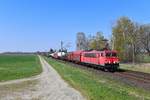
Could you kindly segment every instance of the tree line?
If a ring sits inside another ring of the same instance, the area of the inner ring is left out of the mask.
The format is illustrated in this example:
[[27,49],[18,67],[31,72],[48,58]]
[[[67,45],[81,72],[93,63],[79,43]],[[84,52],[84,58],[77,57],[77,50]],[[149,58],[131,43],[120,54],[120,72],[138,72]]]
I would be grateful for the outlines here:
[[116,50],[118,51],[118,55],[122,62],[139,62],[142,58],[146,54],[150,56],[150,24],[142,24],[135,22],[129,18],[127,17],[120,17],[115,23],[112,27],[112,36],[110,39],[106,39],[103,34],[102,32],[97,32],[95,36],[85,36],[85,33],[81,32],[78,32],[77,35],[76,46],[77,50],[88,50],[93,49],[97,50],[108,49]]
[[90,35],[87,37],[84,32],[79,32],[77,33],[76,48],[78,50],[98,50],[107,49],[111,49],[109,47],[108,40],[104,37],[102,32],[97,32],[96,35]]

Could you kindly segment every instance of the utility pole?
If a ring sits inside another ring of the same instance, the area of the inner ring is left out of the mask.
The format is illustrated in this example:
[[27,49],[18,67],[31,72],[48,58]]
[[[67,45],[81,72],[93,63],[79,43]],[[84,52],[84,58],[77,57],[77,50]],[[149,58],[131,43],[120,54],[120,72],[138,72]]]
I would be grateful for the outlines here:
[[63,41],[61,41],[61,55],[62,57],[63,45]]
[[63,41],[61,41],[61,52],[63,49]]

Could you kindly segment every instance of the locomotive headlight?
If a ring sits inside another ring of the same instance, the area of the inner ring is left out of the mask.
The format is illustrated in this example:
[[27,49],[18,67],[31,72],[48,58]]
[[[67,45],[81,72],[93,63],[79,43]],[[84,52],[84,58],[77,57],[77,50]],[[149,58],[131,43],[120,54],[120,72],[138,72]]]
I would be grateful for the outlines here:
[[113,63],[115,64],[117,62],[114,61]]
[[109,65],[111,63],[109,60]]

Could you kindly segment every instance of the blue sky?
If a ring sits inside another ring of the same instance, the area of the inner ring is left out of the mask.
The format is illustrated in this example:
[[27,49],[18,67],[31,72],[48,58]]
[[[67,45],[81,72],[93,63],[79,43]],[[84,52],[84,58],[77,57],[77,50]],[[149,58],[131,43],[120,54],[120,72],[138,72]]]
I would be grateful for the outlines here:
[[65,43],[71,42],[71,46],[70,50],[74,50],[75,48],[76,32],[85,32],[87,36],[90,34],[94,34],[98,31],[102,31],[107,39],[111,36],[111,28],[113,24],[120,16],[127,16],[133,20],[140,23],[145,24],[150,23],[150,0],[0,0],[0,52],[11,51],[36,51],[40,50],[45,51],[51,48],[59,48],[61,39]]

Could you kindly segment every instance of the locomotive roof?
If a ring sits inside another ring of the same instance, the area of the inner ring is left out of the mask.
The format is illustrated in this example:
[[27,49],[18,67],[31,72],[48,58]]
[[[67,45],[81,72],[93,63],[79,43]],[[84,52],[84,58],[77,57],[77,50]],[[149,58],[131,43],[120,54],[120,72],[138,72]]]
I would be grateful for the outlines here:
[[111,52],[118,52],[114,50],[107,50],[101,51],[93,50],[91,51],[84,51],[84,53],[97,53],[106,52],[104,53]]

